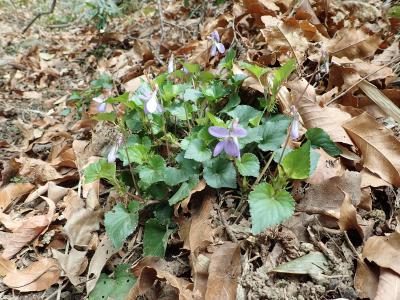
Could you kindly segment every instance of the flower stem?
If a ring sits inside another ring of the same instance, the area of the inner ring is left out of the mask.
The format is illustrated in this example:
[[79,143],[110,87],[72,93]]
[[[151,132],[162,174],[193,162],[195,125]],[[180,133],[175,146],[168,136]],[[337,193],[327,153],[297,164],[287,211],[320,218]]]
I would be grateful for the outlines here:
[[275,153],[276,152],[272,152],[267,162],[259,175],[256,180],[253,184],[251,188],[253,189],[260,181],[265,174],[269,167],[274,157]]

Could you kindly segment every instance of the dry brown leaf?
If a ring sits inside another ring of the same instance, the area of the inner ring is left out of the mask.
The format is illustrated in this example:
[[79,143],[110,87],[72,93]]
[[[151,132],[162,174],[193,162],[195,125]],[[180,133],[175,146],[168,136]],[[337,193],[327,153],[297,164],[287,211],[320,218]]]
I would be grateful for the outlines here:
[[357,214],[357,212],[355,206],[353,205],[349,196],[347,193],[343,192],[344,194],[344,198],[342,204],[340,208],[340,216],[338,222],[340,229],[344,231],[354,230],[358,233],[362,240],[364,238],[364,234],[359,222],[360,217]]
[[372,173],[367,169],[363,168],[360,173],[361,175],[361,188],[368,187],[368,186],[375,187],[390,186],[392,185],[388,183],[376,175]]
[[306,52],[309,46],[308,40],[304,37],[302,32],[299,27],[291,26],[288,21],[286,23],[277,18],[270,16],[262,16],[261,19],[264,24],[265,24],[266,28],[261,30],[262,33],[267,43],[268,49],[274,52],[279,52],[278,61],[282,64],[294,56],[296,59],[298,64],[301,65],[304,61]]
[[330,54],[338,57],[342,57],[344,56],[350,59],[359,58],[363,58],[367,57],[372,56],[378,48],[381,42],[380,36],[376,35],[371,36],[366,33],[360,29],[348,28],[344,28],[336,32],[335,36],[329,41],[326,48]]
[[86,284],[86,291],[88,296],[95,286],[97,281],[104,266],[111,256],[119,251],[113,246],[112,242],[107,235],[104,235],[99,244],[90,262],[87,275],[88,280]]
[[82,208],[74,213],[68,220],[64,227],[64,230],[67,235],[72,246],[76,246],[87,247],[91,239],[93,231],[97,231],[99,228],[99,223],[102,215],[102,211],[95,211],[88,209]]
[[367,168],[372,172],[377,174],[384,180],[396,186],[400,186],[400,141],[394,136],[392,132],[379,124],[370,116],[366,112],[342,125],[350,135],[355,144],[360,150],[362,154],[363,166]]
[[[346,132],[340,125],[352,118],[351,115],[337,108],[331,107],[320,107],[316,101],[316,94],[314,88],[308,84],[305,79],[301,79],[301,80],[289,82],[287,86],[291,89],[292,99],[295,99],[294,103],[303,121],[304,125],[307,129],[316,127],[321,128],[328,133],[333,141],[340,142],[352,145],[352,141]],[[299,99],[305,89],[306,91],[303,96]]]
[[182,207],[184,213],[188,213],[189,211],[188,206],[193,194],[200,192],[204,190],[206,186],[206,184],[204,180],[200,180],[197,184],[185,199],[175,205],[174,209],[174,213],[178,218],[179,212],[179,208]]
[[18,226],[15,225],[12,230],[12,233],[4,232],[0,232],[0,243],[4,249],[2,253],[2,258],[11,258],[16,254],[26,245],[32,241],[46,230],[48,226],[51,222],[55,211],[55,206],[54,202],[47,198],[43,197],[49,205],[48,212],[46,215],[41,215],[29,217],[20,221],[19,222]]
[[15,270],[7,274],[3,279],[3,283],[9,287],[16,290],[23,292],[43,291],[47,289],[58,281],[61,272],[55,259],[47,258],[42,258],[35,262],[34,262],[26,268],[21,270]]
[[395,40],[388,48],[384,49],[384,50],[381,54],[375,55],[372,61],[372,63],[383,65],[388,63],[394,59],[400,56],[399,41],[397,40]]
[[16,269],[15,263],[13,261],[6,259],[2,257],[0,257],[0,276],[4,276],[11,272],[15,271]]
[[363,249],[362,256],[372,262],[376,263],[378,266],[391,269],[399,274],[400,274],[400,232],[394,232],[387,236],[373,236],[368,239],[365,244]]
[[85,271],[88,263],[86,256],[87,251],[79,251],[74,248],[73,247],[69,254],[65,254],[56,250],[52,249],[53,256],[58,262],[60,266],[65,273],[65,274],[74,286],[78,285],[80,283],[79,276],[81,274]]
[[307,180],[308,183],[313,184],[319,184],[333,177],[341,176],[344,172],[344,167],[341,162],[340,158],[334,158],[329,155],[322,149],[318,149],[314,151],[319,152],[320,156],[316,169],[312,175]]
[[180,229],[179,234],[184,242],[183,248],[191,251],[192,253],[198,249],[206,247],[213,242],[213,238],[215,230],[211,226],[211,220],[210,215],[213,208],[213,204],[212,203],[215,197],[210,195],[205,195],[201,202],[201,206],[197,208],[192,208],[192,216],[190,220],[186,220],[182,225]]
[[31,158],[25,157],[20,158],[15,160],[22,165],[19,171],[19,175],[27,178],[32,182],[36,182],[41,183],[58,179],[63,178],[63,176],[57,172],[55,168],[48,163],[38,159]]
[[365,298],[374,299],[378,285],[378,267],[370,265],[363,261],[359,260],[358,259],[356,273],[354,279],[354,287],[356,291],[358,297]]
[[225,300],[232,300],[236,299],[236,292],[238,283],[237,280],[241,274],[240,253],[240,248],[239,244],[229,242],[225,242],[224,244],[217,247],[211,257],[209,267],[209,273],[207,285],[207,290],[205,296],[206,300],[218,299]]
[[152,287],[157,278],[165,281],[174,288],[178,289],[179,295],[179,300],[186,300],[193,299],[193,291],[192,293],[193,284],[182,278],[179,278],[167,271],[169,269],[165,267],[169,264],[162,259],[157,257],[145,257],[137,264],[133,267],[133,271],[134,275],[138,278],[136,283],[134,287],[129,295],[128,299],[136,299],[138,295],[143,295],[146,291]]
[[380,268],[379,282],[374,300],[396,300],[400,299],[400,275],[390,269],[384,268]]
[[29,183],[11,183],[7,185],[7,186],[0,189],[0,211],[2,211],[6,210],[11,203],[19,197],[30,192],[34,187],[35,186]]
[[62,214],[67,220],[71,218],[72,217],[74,213],[78,211],[84,207],[84,203],[82,200],[75,191],[71,189],[68,193],[63,199],[62,206],[65,207]]

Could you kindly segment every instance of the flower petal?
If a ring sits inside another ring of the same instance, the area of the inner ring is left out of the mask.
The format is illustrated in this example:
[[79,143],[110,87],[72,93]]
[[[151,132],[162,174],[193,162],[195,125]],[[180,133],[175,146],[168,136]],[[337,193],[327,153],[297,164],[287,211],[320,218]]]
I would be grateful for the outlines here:
[[155,113],[157,110],[158,104],[156,99],[151,98],[147,103],[146,101],[145,107],[148,113]]
[[210,53],[211,57],[214,57],[215,56],[217,52],[217,48],[215,44],[214,43],[211,47],[211,49]]
[[225,142],[226,141],[220,141],[215,147],[213,152],[213,156],[215,156],[219,155],[224,148]]
[[225,138],[229,136],[229,130],[223,127],[216,126],[212,126],[208,128],[208,132],[213,136],[219,138]]
[[216,43],[216,46],[219,52],[222,54],[225,52],[225,46],[221,43]]
[[220,37],[218,31],[214,30],[211,34],[211,38],[216,42],[219,42],[220,41]]
[[98,103],[103,103],[105,100],[103,96],[104,95],[99,95],[101,96],[94,97],[93,100],[94,101]]
[[170,73],[174,72],[174,57],[172,54],[169,60],[168,67],[168,73]]
[[299,121],[295,118],[292,123],[290,129],[290,136],[292,140],[297,140],[299,137]]
[[116,158],[117,158],[117,154],[118,148],[115,144],[110,150],[108,154],[107,159],[109,163],[115,162]]
[[102,103],[100,103],[97,108],[98,111],[101,112],[105,112],[107,104],[104,102]]
[[230,138],[226,140],[224,144],[224,151],[229,155],[235,157],[240,157],[240,150],[239,145],[236,138],[236,141],[235,138]]
[[240,127],[236,127],[231,129],[231,135],[236,137],[240,137],[241,138],[247,136],[247,131],[244,129]]

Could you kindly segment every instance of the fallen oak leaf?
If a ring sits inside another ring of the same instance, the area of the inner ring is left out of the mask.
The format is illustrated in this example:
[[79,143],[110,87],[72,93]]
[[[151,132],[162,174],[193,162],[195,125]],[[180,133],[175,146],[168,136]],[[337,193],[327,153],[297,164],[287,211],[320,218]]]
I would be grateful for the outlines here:
[[379,269],[376,265],[368,264],[362,260],[357,260],[357,266],[356,273],[354,277],[354,287],[356,291],[358,297],[365,298],[374,299],[376,294],[379,279],[378,278]]
[[55,168],[48,163],[38,159],[30,158],[26,157],[22,157],[15,160],[22,165],[19,171],[19,175],[27,178],[31,181],[40,183],[54,180],[63,178],[63,176],[57,172]]
[[20,225],[17,227],[15,223],[11,233],[5,232],[0,232],[0,243],[4,249],[2,253],[2,257],[7,259],[12,257],[16,254],[26,245],[32,241],[46,230],[51,222],[55,211],[55,205],[53,201],[46,197],[41,197],[45,199],[49,206],[47,215],[32,216],[20,221]]
[[374,300],[395,300],[400,299],[400,275],[390,269],[384,268],[380,268],[379,282]]
[[2,257],[0,257],[0,276],[4,276],[13,271],[16,270],[16,266],[14,262],[10,260],[6,259]]
[[355,144],[360,150],[362,154],[363,166],[372,172],[379,175],[384,180],[396,186],[400,186],[400,141],[394,136],[392,132],[375,121],[375,119],[366,113],[364,113],[347,122],[342,125],[351,137]]
[[84,272],[88,264],[88,260],[86,256],[87,251],[79,251],[72,247],[72,250],[67,254],[62,253],[59,251],[52,249],[53,256],[58,262],[60,266],[65,273],[65,274],[74,286],[78,285],[80,283],[79,279],[79,275]]
[[7,185],[7,186],[0,189],[0,211],[2,211],[6,210],[11,203],[19,197],[28,193],[34,188],[34,185],[30,183],[11,183]]
[[43,291],[47,289],[58,281],[61,272],[55,259],[47,258],[42,258],[35,262],[34,262],[26,268],[21,270],[14,270],[6,275],[3,279],[3,283],[9,287],[16,290],[23,292]]

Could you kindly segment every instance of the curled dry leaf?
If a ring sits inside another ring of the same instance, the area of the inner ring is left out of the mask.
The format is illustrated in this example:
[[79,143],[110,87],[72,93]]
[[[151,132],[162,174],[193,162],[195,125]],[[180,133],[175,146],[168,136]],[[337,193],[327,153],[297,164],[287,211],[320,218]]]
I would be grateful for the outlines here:
[[21,270],[15,270],[7,274],[3,279],[3,283],[9,287],[16,290],[23,292],[43,291],[47,289],[58,281],[61,272],[55,259],[47,258],[42,258],[35,262],[34,262],[26,268]]
[[133,267],[133,273],[138,279],[134,287],[130,293],[128,299],[137,299],[137,295],[142,295],[148,290],[149,290],[157,279],[164,280],[171,286],[177,289],[179,293],[179,300],[186,300],[193,299],[193,291],[192,293],[193,284],[183,278],[179,278],[167,271],[166,265],[167,267],[168,263],[164,260],[157,257],[146,257]]
[[379,282],[374,300],[396,300],[400,299],[400,275],[390,269],[384,268],[380,268]]
[[12,233],[6,232],[0,232],[0,243],[4,249],[2,255],[3,258],[11,258],[16,254],[26,245],[32,241],[46,230],[48,226],[51,222],[55,211],[55,205],[53,201],[48,198],[44,197],[49,206],[47,215],[41,215],[29,217],[20,221],[19,220],[19,224],[14,224],[12,229]]
[[86,291],[88,296],[92,290],[93,290],[100,276],[102,270],[107,261],[116,253],[119,251],[113,246],[112,242],[107,235],[104,235],[99,244],[91,260],[89,265],[87,278],[88,280],[86,284]]
[[87,247],[91,239],[93,231],[97,231],[99,228],[99,224],[102,213],[102,211],[94,211],[90,209],[81,208],[81,209],[75,212],[68,220],[64,227],[64,230],[67,235],[72,246],[76,246]]
[[211,212],[213,208],[213,204],[212,203],[215,198],[214,196],[206,195],[203,199],[200,207],[192,209],[192,216],[190,220],[185,220],[183,223],[179,232],[180,237],[183,239],[184,243],[183,248],[191,251],[192,252],[196,251],[198,248],[202,248],[206,247],[212,243],[214,238],[214,234],[215,230],[211,226]]
[[335,158],[328,155],[325,151],[321,149],[317,149],[317,151],[320,155],[316,170],[314,172],[307,180],[308,183],[313,184],[319,184],[333,177],[341,176],[344,172],[344,167],[340,159],[341,158]]
[[377,174],[384,180],[396,186],[400,186],[400,141],[394,136],[392,132],[375,121],[376,120],[365,112],[342,125],[351,137],[355,144],[360,150],[362,154],[363,166],[372,172]]
[[370,261],[375,263],[379,266],[384,268],[388,268],[400,274],[400,232],[394,232],[387,236],[372,236],[367,240],[363,249],[362,256]]
[[279,52],[278,61],[282,64],[294,56],[296,59],[298,64],[301,65],[304,61],[306,52],[309,46],[308,40],[304,37],[302,32],[298,26],[298,24],[291,24],[294,22],[284,22],[276,17],[268,16],[262,16],[261,19],[265,26],[261,31],[267,43],[267,48],[273,52]]
[[188,213],[189,211],[188,207],[193,194],[200,192],[204,190],[206,186],[205,180],[201,179],[197,184],[190,192],[188,196],[180,202],[176,204],[174,208],[174,212],[175,216],[178,216],[179,215],[178,211],[181,206],[182,208],[184,213]]
[[205,295],[205,299],[236,300],[237,280],[241,273],[240,252],[240,248],[239,244],[229,242],[225,242],[224,244],[218,246],[211,256],[208,272],[209,274],[207,284],[207,290]]
[[354,287],[356,291],[358,297],[365,298],[374,299],[378,285],[379,278],[378,277],[379,271],[379,267],[369,264],[361,260],[357,260],[357,266],[356,273],[354,279]]
[[78,211],[84,207],[84,203],[82,200],[75,191],[71,189],[68,193],[63,199],[62,206],[65,207],[62,214],[67,220],[71,218],[74,214],[74,213]]
[[15,271],[16,269],[15,263],[13,261],[6,259],[2,257],[0,257],[0,276],[4,276],[11,272]]
[[65,274],[74,286],[78,285],[80,283],[79,279],[79,275],[83,273],[87,267],[88,261],[86,257],[86,251],[79,251],[74,248],[73,247],[69,254],[65,254],[53,249],[52,250],[53,257],[57,260],[60,266],[65,273]]
[[37,159],[25,157],[20,158],[15,160],[22,165],[19,171],[19,175],[27,178],[32,182],[36,182],[41,183],[54,180],[63,178],[63,176],[57,172],[57,170],[47,162]]
[[372,173],[367,169],[363,168],[360,173],[361,175],[361,188],[364,188],[369,186],[374,187],[390,186],[392,185],[388,183],[376,175]]
[[35,186],[29,183],[11,183],[6,186],[0,189],[0,211],[2,211],[6,210],[11,203],[19,197],[30,192],[34,187]]
[[304,125],[307,129],[316,127],[321,128],[328,133],[334,142],[340,142],[352,145],[352,141],[346,132],[340,125],[351,119],[351,115],[337,108],[331,107],[320,107],[316,100],[316,94],[314,88],[308,84],[304,78],[300,80],[294,81],[288,83],[288,86],[291,90],[293,100],[295,98],[294,103],[303,121]]
[[326,48],[328,52],[332,55],[339,57],[346,57],[350,59],[359,58],[363,58],[367,57],[372,56],[378,48],[381,42],[380,36],[376,35],[371,36],[360,29],[350,28],[344,28],[336,32],[335,36],[329,41]]
[[353,205],[349,196],[346,192],[342,192],[344,193],[344,198],[342,204],[340,208],[340,216],[338,222],[340,229],[344,231],[354,230],[358,233],[362,240],[364,238],[364,234],[362,229],[359,223],[361,218],[357,215],[357,212],[355,206]]

